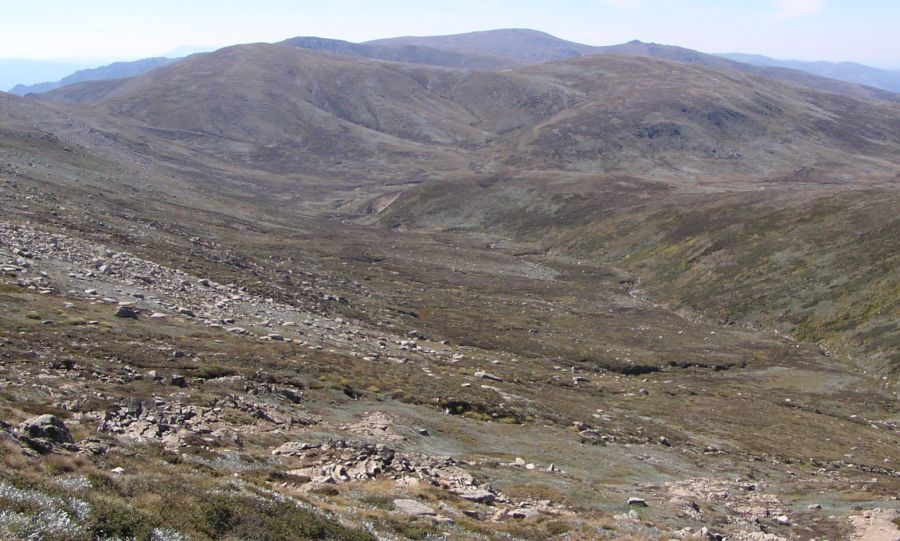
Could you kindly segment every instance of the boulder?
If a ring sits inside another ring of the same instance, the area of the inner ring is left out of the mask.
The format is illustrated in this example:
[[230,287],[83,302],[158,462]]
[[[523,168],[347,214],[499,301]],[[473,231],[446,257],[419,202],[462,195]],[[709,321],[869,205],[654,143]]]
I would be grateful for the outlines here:
[[20,424],[18,428],[17,435],[20,439],[36,450],[43,453],[49,452],[52,448],[54,444],[68,444],[74,442],[70,432],[61,419],[53,415],[47,414],[43,414],[29,419]]
[[515,519],[521,520],[530,518],[539,515],[538,511],[534,509],[526,507],[520,507],[509,512],[509,516]]
[[138,319],[138,312],[133,308],[129,306],[119,306],[114,313],[115,317],[131,319]]
[[482,379],[485,379],[498,382],[504,381],[499,377],[485,371],[477,371],[474,373],[474,377]]
[[416,500],[408,499],[396,499],[393,503],[398,512],[409,515],[422,516],[433,516],[436,514],[433,508]]
[[477,503],[491,504],[495,499],[495,495],[491,492],[485,489],[474,489],[470,490],[462,491],[458,493],[460,498]]

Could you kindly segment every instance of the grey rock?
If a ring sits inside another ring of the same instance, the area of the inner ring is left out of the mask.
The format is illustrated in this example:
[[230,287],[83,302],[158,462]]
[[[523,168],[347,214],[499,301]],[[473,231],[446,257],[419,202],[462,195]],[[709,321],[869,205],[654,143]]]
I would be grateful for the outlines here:
[[119,306],[114,313],[115,317],[131,319],[138,319],[138,312],[133,308],[129,306]]
[[74,442],[70,432],[62,420],[53,415],[48,414],[44,414],[28,419],[19,425],[19,433],[21,437],[32,439],[39,439],[58,444]]
[[515,519],[525,519],[530,518],[537,515],[538,511],[534,509],[525,507],[519,508],[510,511],[509,516]]
[[272,451],[272,455],[292,455],[303,454],[306,450],[317,449],[321,446],[315,444],[304,442],[286,442]]
[[459,497],[466,500],[478,503],[491,504],[495,499],[495,495],[491,492],[485,489],[473,489],[471,490],[462,491],[458,493]]
[[493,381],[501,382],[504,380],[497,376],[485,371],[477,371],[474,373],[474,377],[482,379],[485,379]]
[[393,502],[398,512],[405,514],[419,516],[433,516],[436,514],[433,508],[416,500],[408,499],[397,499]]

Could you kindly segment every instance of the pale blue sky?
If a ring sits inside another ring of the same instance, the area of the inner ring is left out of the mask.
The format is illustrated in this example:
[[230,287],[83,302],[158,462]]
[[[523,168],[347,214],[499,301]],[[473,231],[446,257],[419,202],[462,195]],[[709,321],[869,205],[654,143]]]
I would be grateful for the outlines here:
[[358,41],[401,35],[430,35],[509,27],[536,28],[570,40],[597,45],[615,44],[633,39],[685,46],[707,52],[745,52],[792,59],[852,60],[881,67],[900,68],[900,0],[441,0],[177,0],[133,1],[125,0],[0,0],[0,11],[4,22],[0,37],[0,58],[65,59],[127,59],[163,55],[181,46],[217,46],[260,41],[275,41],[298,35],[313,35]]

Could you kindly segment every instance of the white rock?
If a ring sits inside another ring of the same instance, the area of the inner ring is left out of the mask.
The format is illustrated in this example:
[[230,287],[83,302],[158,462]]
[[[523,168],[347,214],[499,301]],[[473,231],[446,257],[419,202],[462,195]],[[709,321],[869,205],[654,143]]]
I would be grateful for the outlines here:
[[477,378],[486,379],[499,382],[503,382],[502,378],[501,378],[490,373],[485,371],[476,371],[473,375]]

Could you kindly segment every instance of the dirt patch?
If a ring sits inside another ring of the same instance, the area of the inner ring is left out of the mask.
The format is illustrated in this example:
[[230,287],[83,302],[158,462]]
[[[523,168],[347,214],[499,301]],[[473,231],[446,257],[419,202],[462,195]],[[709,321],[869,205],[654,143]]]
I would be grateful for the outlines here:
[[895,521],[900,517],[900,513],[892,509],[875,509],[865,511],[862,515],[852,516],[850,521],[855,531],[851,539],[854,541],[896,541],[900,540],[900,529]]

